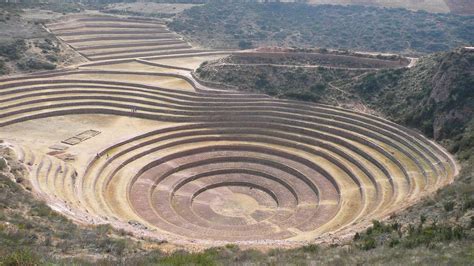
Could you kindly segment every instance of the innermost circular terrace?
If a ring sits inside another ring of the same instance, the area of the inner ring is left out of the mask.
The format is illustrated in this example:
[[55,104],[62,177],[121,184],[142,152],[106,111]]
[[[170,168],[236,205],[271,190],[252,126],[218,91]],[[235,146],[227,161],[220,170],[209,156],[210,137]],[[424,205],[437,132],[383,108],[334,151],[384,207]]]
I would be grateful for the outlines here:
[[[211,209],[218,214],[225,216],[234,217],[247,217],[257,210],[262,207],[257,200],[248,195],[239,193],[229,193],[231,194],[218,195],[208,195]],[[204,195],[203,198],[207,198]]]

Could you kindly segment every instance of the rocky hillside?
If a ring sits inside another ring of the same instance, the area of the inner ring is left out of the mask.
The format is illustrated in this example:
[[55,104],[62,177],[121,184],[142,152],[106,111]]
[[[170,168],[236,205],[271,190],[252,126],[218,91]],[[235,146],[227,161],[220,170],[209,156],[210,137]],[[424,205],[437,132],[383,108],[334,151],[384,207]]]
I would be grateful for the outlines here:
[[474,43],[473,21],[474,17],[411,11],[403,9],[392,9],[362,6],[309,5],[303,4],[274,3],[266,4],[243,3],[212,3],[195,7],[186,10],[177,16],[169,25],[171,29],[184,35],[192,41],[208,47],[228,47],[245,49],[254,47],[269,46],[297,47],[301,48],[316,47],[335,49],[350,49],[362,51],[393,52],[410,54],[417,53],[429,53],[453,49],[460,46]]
[[53,14],[42,13],[34,10],[24,11],[13,6],[1,7],[0,5],[0,75],[21,73],[38,71],[51,70],[67,65],[73,64],[84,60],[81,56],[62,43],[53,35],[49,33],[43,28],[42,23]]
[[474,54],[472,50],[464,49],[458,49],[450,52],[434,54],[421,59],[415,67],[407,70],[385,70],[370,74],[359,80],[349,83],[344,86],[346,90],[357,92],[366,103],[373,108],[379,110],[394,121],[419,129],[425,134],[439,141],[447,141],[447,145],[453,153],[462,150],[470,150],[474,145],[473,123],[474,109],[474,91],[472,86],[474,82]]

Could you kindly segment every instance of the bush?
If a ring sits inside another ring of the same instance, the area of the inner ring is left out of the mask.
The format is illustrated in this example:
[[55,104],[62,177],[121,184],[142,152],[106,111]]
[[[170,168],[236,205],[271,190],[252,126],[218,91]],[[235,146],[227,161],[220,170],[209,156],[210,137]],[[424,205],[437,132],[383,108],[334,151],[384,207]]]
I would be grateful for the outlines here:
[[46,52],[51,51],[55,52],[59,52],[59,47],[54,44],[50,39],[45,39],[43,40],[45,41],[34,44],[37,45],[35,46],[41,49]]
[[320,83],[316,83],[318,84],[315,84],[310,87],[310,91],[317,93],[321,93],[325,91],[326,87],[326,85]]
[[401,241],[402,245],[407,248],[412,248],[423,245],[430,247],[434,243],[447,241],[460,240],[465,237],[465,233],[463,228],[457,227],[432,225],[424,227],[420,226],[416,228],[411,226],[407,237]]
[[32,207],[30,211],[30,215],[35,216],[43,217],[47,217],[51,215],[53,211],[44,203],[38,203]]
[[7,65],[6,67],[5,61],[4,61],[0,59],[0,75],[8,74],[9,71],[8,70]]
[[7,163],[5,159],[4,158],[0,158],[0,171],[5,170],[7,166]]
[[248,49],[252,48],[253,45],[252,42],[244,40],[240,40],[242,41],[239,41],[238,45],[240,49]]
[[51,63],[37,58],[32,57],[30,58],[25,58],[18,62],[17,65],[20,69],[25,70],[52,70],[56,68],[56,65]]
[[366,238],[359,244],[358,245],[359,248],[363,250],[368,250],[376,248],[376,242],[374,238],[373,237],[369,237],[367,238]]
[[205,266],[210,265],[216,265],[216,253],[211,250],[207,250],[201,253],[189,253],[182,251],[178,251],[168,256],[160,258],[157,264],[164,265],[201,265]]
[[15,251],[10,253],[10,254],[5,257],[1,257],[0,260],[0,265],[11,266],[17,265],[20,266],[33,266],[40,265],[41,263],[39,256],[38,256],[27,249],[23,249],[21,250]]
[[53,62],[57,62],[59,61],[58,57],[54,55],[49,55],[49,54],[44,57],[49,61],[55,63]]
[[27,49],[27,47],[26,42],[22,39],[21,39],[13,41],[7,42],[0,44],[0,55],[5,57],[11,60],[16,60],[20,58]]
[[472,197],[468,198],[466,197],[463,201],[463,210],[468,210],[474,208],[474,198]]
[[304,246],[300,249],[304,252],[311,253],[315,253],[319,251],[320,250],[318,245],[314,244],[311,244]]
[[451,201],[447,201],[449,202],[445,202],[443,205],[443,206],[445,210],[445,211],[449,212],[453,210],[455,205],[455,203]]

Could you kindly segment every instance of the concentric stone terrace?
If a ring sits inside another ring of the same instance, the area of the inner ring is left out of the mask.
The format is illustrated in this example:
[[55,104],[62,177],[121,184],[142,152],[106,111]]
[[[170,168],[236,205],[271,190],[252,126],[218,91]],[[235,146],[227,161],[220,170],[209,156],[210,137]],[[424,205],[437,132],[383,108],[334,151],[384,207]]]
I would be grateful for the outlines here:
[[47,27],[62,40],[67,43],[75,50],[86,58],[92,61],[115,60],[122,60],[132,58],[146,58],[168,55],[178,55],[207,52],[214,52],[210,50],[195,49],[178,35],[168,30],[163,22],[151,19],[136,19],[101,16],[84,16],[78,15],[62,21],[48,24]]
[[[82,168],[59,160],[52,156],[42,155],[17,147],[21,158],[32,167],[32,183],[35,190],[52,203],[63,204],[71,217],[91,219],[96,222],[136,223],[144,225],[163,236],[211,240],[238,241],[290,239],[295,240],[310,239],[327,232],[334,232],[384,216],[412,202],[425,193],[433,191],[452,180],[455,170],[452,159],[436,145],[416,133],[380,118],[328,106],[272,99],[263,95],[243,94],[234,92],[174,89],[136,83],[106,80],[107,76],[119,75],[123,76],[123,72],[91,70],[72,71],[3,80],[0,87],[0,125],[6,133],[9,127],[28,120],[76,114],[101,114],[132,117],[167,122],[165,126],[113,143],[104,143],[104,149],[89,151],[89,160]],[[161,79],[179,78],[180,75],[129,73]],[[80,78],[87,74],[103,77],[95,80]]]
[[[33,191],[51,206],[78,221],[89,223],[110,223],[115,226],[171,240],[224,241],[309,241],[328,233],[342,235],[353,229],[365,226],[373,219],[381,219],[452,181],[457,172],[454,160],[437,145],[415,132],[378,117],[329,106],[276,99],[264,95],[217,89],[197,83],[189,71],[209,56],[227,52],[202,52],[192,49],[158,22],[104,17],[78,17],[49,25],[52,30],[93,62],[72,69],[0,80],[0,137],[12,145],[19,157],[30,169],[29,183]],[[75,137],[88,130],[95,133],[85,140]],[[73,144],[60,144],[64,139],[74,139]]]

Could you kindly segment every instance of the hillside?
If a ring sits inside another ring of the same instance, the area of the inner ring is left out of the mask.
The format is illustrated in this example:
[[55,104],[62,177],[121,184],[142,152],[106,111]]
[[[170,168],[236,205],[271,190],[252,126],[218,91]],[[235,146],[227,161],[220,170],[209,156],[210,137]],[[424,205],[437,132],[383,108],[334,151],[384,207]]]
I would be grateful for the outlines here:
[[411,0],[355,0],[309,0],[308,3],[313,4],[324,4],[359,5],[376,6],[380,7],[399,8],[404,8],[412,10],[421,10],[429,12],[444,13],[450,12],[450,9],[447,4],[445,0],[428,0],[430,1]]
[[470,0],[445,0],[446,3],[450,9],[452,13],[467,15],[474,15],[474,2]]
[[49,70],[79,62],[83,60],[80,56],[58,40],[54,35],[50,34],[42,27],[42,23],[48,18],[60,15],[51,11],[50,12],[30,10],[25,11],[9,6],[8,8],[0,9],[0,75]]
[[[355,91],[372,107],[380,110],[393,120],[414,127],[420,128],[424,133],[438,141],[448,139],[458,139],[465,133],[473,132],[468,128],[472,123],[472,118],[474,110],[474,93],[471,88],[474,81],[474,54],[470,51],[463,49],[459,49],[452,52],[436,54],[421,59],[414,68],[404,71],[383,71],[369,75],[362,79],[346,86]],[[462,145],[463,149],[472,147],[472,143],[468,146]],[[457,151],[459,147],[453,147],[453,152]]]
[[402,9],[392,9],[358,6],[339,6],[323,5],[309,6],[305,4],[288,4],[282,3],[260,4],[245,3],[239,4],[212,4],[212,3],[187,9],[176,17],[169,25],[171,29],[184,35],[192,41],[204,46],[240,48],[244,49],[262,46],[277,46],[306,48],[313,47],[348,49],[364,51],[416,53],[428,53],[447,50],[474,43],[474,34],[472,26],[474,17],[445,14],[435,14],[423,12],[415,12]]
[[420,10],[429,12],[440,13],[446,13],[450,12],[455,14],[470,15],[474,15],[474,3],[469,0],[400,0],[395,0],[397,1],[389,0],[309,0],[308,3],[313,4],[322,4],[361,5],[394,8],[403,8],[411,10]]

